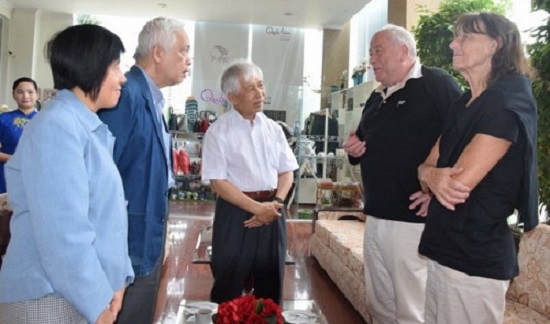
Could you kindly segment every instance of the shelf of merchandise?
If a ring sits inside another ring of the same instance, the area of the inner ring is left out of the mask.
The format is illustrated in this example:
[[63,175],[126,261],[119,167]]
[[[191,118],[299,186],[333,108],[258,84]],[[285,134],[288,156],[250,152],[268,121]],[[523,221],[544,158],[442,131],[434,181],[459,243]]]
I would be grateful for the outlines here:
[[201,158],[202,140],[205,133],[200,133],[176,131],[171,131],[172,137],[172,146],[176,151],[185,150],[189,160],[188,173],[184,174],[180,168],[175,174],[175,179],[176,183],[172,191],[171,199],[180,201],[191,200],[211,200],[215,198],[209,187],[201,182]]

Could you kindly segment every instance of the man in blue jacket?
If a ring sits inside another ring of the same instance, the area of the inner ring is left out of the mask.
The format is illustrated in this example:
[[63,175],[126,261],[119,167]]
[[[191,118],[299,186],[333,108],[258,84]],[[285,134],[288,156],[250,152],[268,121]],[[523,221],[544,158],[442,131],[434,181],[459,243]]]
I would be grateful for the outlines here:
[[162,265],[166,218],[168,213],[168,193],[174,182],[171,165],[171,155],[170,138],[162,112],[164,101],[160,88],[175,85],[183,81],[188,72],[191,61],[189,54],[189,40],[182,23],[176,20],[164,18],[156,18],[146,23],[139,35],[138,45],[134,57],[136,63],[126,75],[127,81],[123,86],[121,96],[117,107],[99,114],[116,138],[113,157],[122,177],[126,198],[128,202],[129,244],[129,251],[136,278],[133,284],[128,287],[117,323],[143,323],[148,324],[152,322]]

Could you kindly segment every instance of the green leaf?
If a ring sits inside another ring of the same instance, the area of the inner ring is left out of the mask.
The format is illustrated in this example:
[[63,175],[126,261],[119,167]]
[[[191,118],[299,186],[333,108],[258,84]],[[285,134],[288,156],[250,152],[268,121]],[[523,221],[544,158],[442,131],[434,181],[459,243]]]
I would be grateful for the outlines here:
[[[533,83],[533,93],[537,101],[539,118],[538,131],[538,167],[539,195],[540,202],[548,213],[548,208],[550,205],[550,45],[548,44],[550,32],[550,21],[547,20],[544,24],[533,30],[532,35],[537,42],[528,46],[528,53],[530,54],[531,64],[536,70],[538,77]],[[532,0],[533,10],[541,10],[550,11],[550,0]],[[550,224],[550,217],[546,222]]]

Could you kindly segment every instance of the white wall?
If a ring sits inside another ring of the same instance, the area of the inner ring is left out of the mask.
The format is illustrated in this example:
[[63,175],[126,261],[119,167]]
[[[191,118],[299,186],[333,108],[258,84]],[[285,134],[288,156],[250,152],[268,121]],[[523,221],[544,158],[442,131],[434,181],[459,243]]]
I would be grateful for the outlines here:
[[11,12],[13,8],[13,5],[9,3],[4,0],[0,0],[0,15],[1,15],[9,19],[10,17],[11,19]]
[[[350,78],[353,72],[353,68],[359,65],[363,59],[369,60],[369,54],[370,41],[375,32],[376,32],[388,23],[388,0],[372,0],[358,13],[352,17],[350,24],[350,42],[348,78]],[[371,69],[364,76],[364,82],[374,80],[374,75]],[[348,84],[353,84],[351,79],[348,79]]]
[[45,47],[53,35],[69,26],[73,25],[73,16],[68,14],[48,12],[39,12],[38,16],[37,31],[37,37],[35,40],[35,48],[33,58],[33,68],[32,72],[33,78],[38,84],[41,89],[53,89],[53,79],[50,66],[45,56]]
[[[11,16],[12,8],[11,4],[4,2],[4,0],[0,0],[0,64],[0,89],[5,89],[8,88],[8,78],[7,73],[8,55],[9,57],[8,49],[8,45],[10,25],[10,20]],[[0,105],[6,103],[6,99],[4,96],[5,90],[0,90]]]
[[[8,86],[7,66],[8,62],[8,42],[9,38],[10,22],[11,14],[13,6],[3,0],[0,0],[0,18],[1,22],[0,35],[0,89],[6,89]],[[0,105],[6,103],[6,99],[4,95],[5,90],[0,90]]]
[[24,76],[33,78],[41,89],[49,88],[53,88],[53,79],[51,74],[50,67],[44,55],[44,50],[45,46],[51,37],[57,32],[73,23],[73,16],[69,14],[55,13],[37,10],[38,9],[14,9],[11,13],[11,19],[8,21],[10,26],[9,30],[7,51],[11,52],[7,57],[7,75],[5,84],[0,91],[0,104],[6,103],[8,107],[13,108],[14,103],[11,96],[11,85],[14,80]]
[[[24,76],[32,78],[33,58],[35,36],[35,32],[37,9],[14,9],[12,13],[10,27],[10,33],[8,43],[8,49],[11,53],[8,57],[8,86],[16,79]],[[9,96],[11,87],[9,86],[2,90],[6,92],[7,103],[10,108],[13,108],[13,100],[10,100],[11,96]]]

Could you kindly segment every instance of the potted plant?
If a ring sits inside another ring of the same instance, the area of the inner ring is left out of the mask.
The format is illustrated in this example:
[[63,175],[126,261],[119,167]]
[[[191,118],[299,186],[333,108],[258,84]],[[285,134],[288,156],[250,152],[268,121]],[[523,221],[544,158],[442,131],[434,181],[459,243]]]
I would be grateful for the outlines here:
[[[533,92],[537,101],[539,118],[538,131],[538,171],[539,193],[539,201],[543,210],[547,214],[546,222],[550,224],[550,217],[548,217],[550,202],[550,47],[549,43],[550,39],[550,21],[546,20],[544,24],[535,29],[532,34],[535,38],[535,43],[527,47],[532,66],[536,69],[538,76],[533,82]],[[550,1],[546,0],[532,0],[532,4],[533,10],[544,10],[550,13]]]
[[340,76],[338,80],[340,83],[340,88],[341,90],[345,88],[345,84],[347,80],[348,77],[348,73],[346,69],[342,71]]
[[363,59],[361,63],[357,66],[353,68],[353,71],[352,78],[354,82],[354,86],[356,86],[362,83],[364,75],[366,72],[370,67],[368,64],[366,59]]

